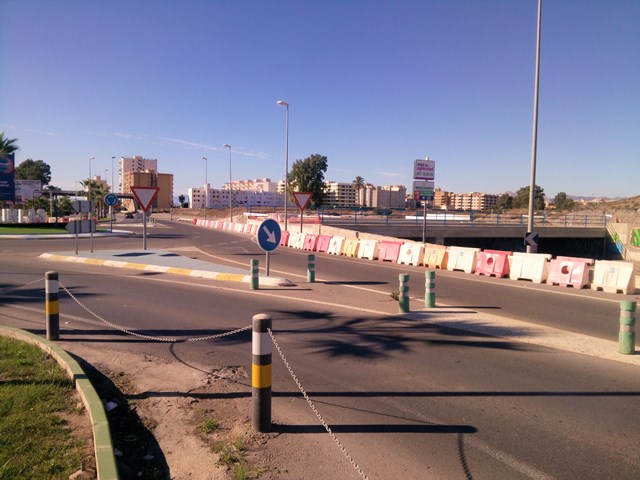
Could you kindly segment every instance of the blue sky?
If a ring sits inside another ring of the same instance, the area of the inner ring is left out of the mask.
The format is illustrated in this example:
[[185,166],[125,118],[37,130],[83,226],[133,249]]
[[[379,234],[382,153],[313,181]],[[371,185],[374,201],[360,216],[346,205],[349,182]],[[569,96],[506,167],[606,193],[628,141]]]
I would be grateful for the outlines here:
[[[69,189],[89,175],[89,156],[93,173],[111,178],[111,157],[140,155],[157,159],[161,173],[174,173],[174,195],[186,194],[188,188],[204,184],[206,155],[209,181],[216,188],[228,180],[228,154],[223,144],[231,144],[233,179],[284,178],[285,109],[275,104],[280,98],[290,104],[289,164],[315,153],[329,157],[325,179],[350,183],[358,175],[375,185],[411,184],[413,160],[428,157],[436,161],[436,185],[448,191],[501,193],[529,185],[531,159],[537,0],[301,1],[79,1],[2,0],[0,39],[0,130],[18,141],[17,164],[28,158],[45,160],[52,168],[52,185]],[[636,0],[545,0],[543,14],[537,169],[537,182],[550,197],[563,190],[570,195],[622,197],[640,194],[640,4]]]

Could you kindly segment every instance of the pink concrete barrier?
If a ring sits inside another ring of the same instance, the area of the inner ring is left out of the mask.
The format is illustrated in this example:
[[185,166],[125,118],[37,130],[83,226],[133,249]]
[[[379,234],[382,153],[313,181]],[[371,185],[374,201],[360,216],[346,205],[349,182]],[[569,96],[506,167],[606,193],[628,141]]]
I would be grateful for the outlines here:
[[380,241],[378,257],[378,261],[390,261],[394,263],[397,263],[401,247],[404,242],[392,241],[388,241],[384,240]]
[[549,273],[547,280],[547,284],[558,285],[565,287],[570,286],[580,289],[589,285],[589,273],[588,266],[593,264],[595,260],[586,258],[566,257],[560,256],[550,262]]
[[329,249],[330,244],[332,236],[328,235],[318,235],[317,243],[316,247],[316,251],[321,252],[327,252]]
[[485,250],[478,253],[475,270],[476,274],[481,275],[501,277],[505,277],[509,275],[509,264],[508,257],[512,255],[512,252],[508,251],[492,250]]
[[287,246],[290,234],[290,232],[288,231],[282,231],[281,233],[280,246]]
[[306,251],[315,251],[318,238],[318,235],[311,234],[307,234],[304,240],[304,241],[302,249]]

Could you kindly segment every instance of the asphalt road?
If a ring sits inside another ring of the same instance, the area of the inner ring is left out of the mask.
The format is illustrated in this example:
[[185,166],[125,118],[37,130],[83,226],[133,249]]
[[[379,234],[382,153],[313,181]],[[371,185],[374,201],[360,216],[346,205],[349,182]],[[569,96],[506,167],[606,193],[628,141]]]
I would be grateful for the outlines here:
[[[204,369],[225,365],[245,365],[249,362],[250,334],[243,333],[213,341],[186,343],[161,343],[121,334],[81,307],[78,301],[104,320],[145,335],[184,338],[210,335],[246,326],[257,312],[273,315],[275,336],[306,390],[347,450],[370,478],[517,479],[521,478],[596,479],[608,478],[635,479],[640,475],[640,379],[637,366],[475,334],[397,315],[397,304],[389,295],[397,286],[399,271],[412,273],[412,296],[423,296],[424,269],[316,255],[317,284],[306,284],[306,253],[281,248],[271,255],[271,272],[289,277],[297,286],[250,291],[246,284],[226,283],[102,267],[47,262],[36,257],[40,252],[73,251],[73,240],[21,241],[0,241],[0,322],[43,332],[43,283],[23,286],[42,277],[46,270],[59,270],[62,283],[79,301],[61,296],[62,328],[67,339],[157,355]],[[603,338],[616,339],[619,295],[565,289],[438,271],[437,300],[453,306],[517,318]],[[183,255],[238,266],[263,253],[248,237],[173,223],[150,231],[149,246],[172,250]],[[303,399],[274,351],[274,419],[285,433],[325,447],[332,442]],[[95,239],[94,248],[140,249],[142,240],[138,238]],[[311,464],[344,463],[342,478],[361,478],[335,447],[331,456]]]

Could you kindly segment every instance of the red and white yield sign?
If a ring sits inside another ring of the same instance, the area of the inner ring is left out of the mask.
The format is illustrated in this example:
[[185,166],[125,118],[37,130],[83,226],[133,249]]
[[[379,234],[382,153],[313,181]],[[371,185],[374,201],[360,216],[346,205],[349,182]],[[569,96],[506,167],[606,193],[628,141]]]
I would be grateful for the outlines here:
[[135,198],[145,212],[148,211],[153,201],[156,197],[160,189],[159,187],[154,187],[132,186],[131,190]]
[[297,205],[301,211],[305,211],[304,210],[308,205],[310,201],[312,194],[312,192],[292,192],[292,194]]

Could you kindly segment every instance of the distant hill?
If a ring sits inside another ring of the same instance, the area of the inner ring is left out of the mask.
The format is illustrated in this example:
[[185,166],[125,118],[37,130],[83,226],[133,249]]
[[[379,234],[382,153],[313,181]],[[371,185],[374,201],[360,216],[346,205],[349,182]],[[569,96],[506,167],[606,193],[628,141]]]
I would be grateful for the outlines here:
[[[640,211],[640,195],[633,197],[599,201],[588,201],[581,207],[585,209],[600,209],[605,208],[608,210],[625,210]],[[570,197],[577,201],[581,198],[587,198],[585,197]]]

